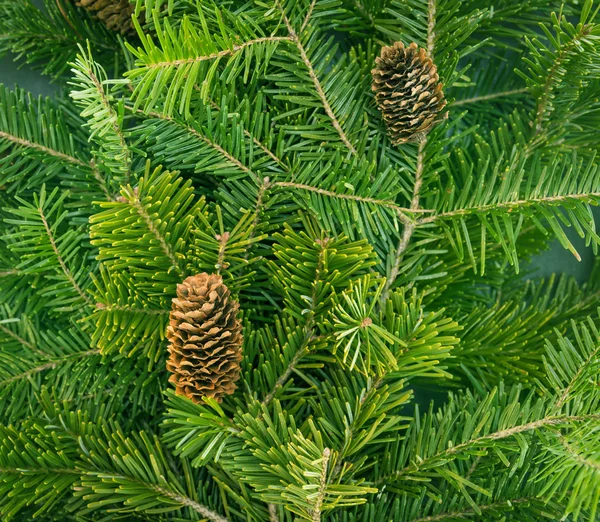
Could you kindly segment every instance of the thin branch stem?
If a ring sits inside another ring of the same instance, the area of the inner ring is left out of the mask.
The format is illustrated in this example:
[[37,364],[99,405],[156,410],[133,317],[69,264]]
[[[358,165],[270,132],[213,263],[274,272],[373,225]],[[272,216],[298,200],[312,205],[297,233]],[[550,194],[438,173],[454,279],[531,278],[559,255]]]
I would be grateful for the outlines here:
[[222,516],[214,511],[190,498],[173,491],[154,484],[145,484],[151,489],[160,494],[182,505],[190,508],[201,515],[202,517],[210,520],[213,522],[229,522],[228,519]]
[[312,0],[304,20],[301,26],[300,30],[301,34],[309,23],[312,16],[313,11],[316,4],[317,0]]
[[10,134],[2,131],[0,131],[0,139],[4,139],[12,142],[18,145],[40,151],[46,154],[63,160],[78,166],[87,167],[88,165],[82,161],[74,157],[39,144]]
[[60,364],[65,363],[71,360],[100,354],[99,350],[94,349],[89,351],[72,354],[61,359],[51,360],[19,374],[10,377],[4,380],[0,381],[0,387],[21,379],[27,378],[37,373],[40,373],[46,370],[55,368]]
[[290,22],[279,0],[275,0],[278,7],[282,14],[283,19],[291,39],[296,46],[300,54],[301,58],[307,69],[321,103],[327,115],[330,119],[341,140],[349,151],[354,155],[357,155],[357,151],[348,138],[329,103],[323,88],[303,45],[302,44],[296,32]]
[[325,448],[322,453],[321,471],[320,478],[320,484],[318,494],[311,515],[312,522],[321,522],[321,508],[325,497],[327,485],[327,477],[328,465],[331,454],[330,448]]
[[220,274],[222,269],[227,269],[228,265],[225,261],[226,249],[228,241],[230,237],[230,233],[227,231],[222,234],[217,234],[216,238],[219,244],[217,262],[215,266],[217,270],[217,274]]
[[487,95],[477,96],[470,98],[455,101],[452,105],[454,107],[474,103],[480,102],[503,97],[507,97],[528,92],[528,88],[519,88],[521,89],[516,89],[493,93]]
[[93,304],[90,298],[81,288],[70,270],[67,266],[58,248],[52,231],[47,221],[44,211],[41,207],[38,207],[38,211],[50,243],[52,249],[63,272],[72,286],[80,296],[86,304],[92,306]]
[[554,416],[550,416],[534,421],[484,435],[446,449],[421,460],[416,464],[411,464],[391,474],[378,479],[375,483],[377,485],[400,479],[402,477],[412,472],[424,467],[428,463],[456,454],[463,450],[481,443],[504,439],[525,432],[550,426],[554,426],[572,422],[583,422],[589,420],[600,420],[600,414],[587,414],[589,415],[572,416],[566,415]]
[[283,373],[277,380],[272,390],[270,391],[262,402],[263,405],[268,405],[273,400],[279,389],[283,387],[294,371],[299,362],[309,351],[309,344],[315,339],[314,332],[314,326],[315,304],[317,300],[317,285],[320,280],[322,272],[324,269],[325,257],[325,253],[330,242],[330,239],[326,238],[317,242],[320,248],[313,284],[309,310],[306,316],[306,322],[304,328],[304,337],[299,347]]
[[79,32],[68,17],[63,5],[62,4],[62,0],[55,0],[55,1],[60,12],[62,16],[69,26],[73,29],[74,33],[78,36],[81,41],[84,41],[85,39]]
[[385,207],[394,210],[397,214],[400,221],[406,224],[415,224],[414,220],[405,214],[410,213],[414,211],[419,212],[428,212],[421,210],[414,210],[411,208],[404,208],[397,205],[392,201],[375,199],[375,198],[357,196],[349,194],[340,194],[335,192],[312,186],[293,182],[274,182],[273,185],[275,186],[291,188],[312,192],[326,196],[341,199],[345,199],[363,203],[371,204]]
[[125,156],[124,161],[127,167],[127,179],[129,178],[131,165],[131,153],[125,139],[125,136],[118,123],[118,116],[114,108],[106,95],[103,84],[96,75],[91,67],[86,69],[87,74],[92,81],[100,97],[101,102],[105,109],[110,115],[110,119],[111,125],[115,134],[118,138],[121,146],[125,152]]
[[182,275],[182,271],[176,258],[170,246],[167,242],[165,238],[161,233],[144,207],[141,202],[138,195],[134,192],[128,201],[136,210],[145,222],[149,230],[155,237],[158,241],[163,251],[171,262],[172,267],[176,270],[179,275]]
[[270,522],[280,522],[279,519],[277,512],[277,508],[276,508],[275,504],[268,504],[268,506],[269,518]]
[[163,309],[157,310],[151,310],[140,308],[136,308],[124,305],[110,304],[106,305],[102,303],[97,303],[96,306],[97,309],[101,309],[109,312],[114,311],[129,313],[133,313],[151,315],[168,315],[170,312],[170,310]]
[[[472,509],[467,509],[467,510],[456,512],[443,513],[411,520],[411,522],[439,522],[448,519],[464,518],[468,517],[471,521],[473,516],[478,514]],[[505,508],[511,505],[524,503],[532,501],[532,497],[524,497],[526,498],[513,499],[501,501],[486,505],[478,506],[479,510],[484,511],[500,508]]]
[[199,56],[183,59],[168,61],[164,61],[145,64],[146,68],[176,67],[193,63],[212,60],[232,55],[237,52],[247,47],[266,42],[292,41],[292,37],[282,37],[268,36],[250,40],[241,44],[235,45],[232,48],[207,55]]
[[459,209],[423,218],[417,222],[417,226],[434,222],[441,219],[445,219],[463,215],[478,213],[484,213],[493,210],[508,209],[533,205],[540,203],[559,203],[570,200],[578,200],[596,197],[600,197],[600,192],[591,192],[583,194],[570,194],[555,196],[550,196],[513,201],[484,205],[480,207],[472,207],[463,209]]
[[428,17],[427,36],[427,40],[426,44],[429,57],[433,60],[435,47],[435,39],[436,9],[436,0],[428,0]]
[[[389,275],[385,283],[380,301],[382,307],[387,300],[390,291],[398,276],[400,271],[400,267],[403,259],[404,253],[408,247],[409,243],[416,228],[416,223],[410,222],[405,224],[402,235],[395,253],[395,260]],[[410,208],[411,213],[419,210],[420,195],[423,179],[425,153],[425,149],[427,142],[427,137],[419,143],[417,157],[415,172],[415,180]]]

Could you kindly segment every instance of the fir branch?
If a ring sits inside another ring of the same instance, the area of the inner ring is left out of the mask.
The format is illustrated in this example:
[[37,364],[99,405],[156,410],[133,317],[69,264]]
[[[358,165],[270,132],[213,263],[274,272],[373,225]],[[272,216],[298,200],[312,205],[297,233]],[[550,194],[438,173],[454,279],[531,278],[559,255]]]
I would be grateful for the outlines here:
[[23,147],[29,148],[60,159],[78,166],[88,166],[82,161],[70,155],[51,149],[50,148],[10,134],[2,131],[0,131],[0,139],[4,139]]
[[600,192],[591,192],[582,194],[577,193],[552,196],[548,196],[489,204],[478,207],[472,207],[445,212],[437,214],[421,219],[417,222],[417,227],[440,220],[478,213],[484,214],[496,210],[505,210],[510,211],[529,206],[540,204],[545,204],[558,205],[573,200],[582,200],[584,201],[600,197]]
[[[402,235],[395,253],[395,260],[389,275],[385,283],[381,296],[382,307],[387,300],[391,289],[399,274],[404,253],[408,247],[413,234],[416,228],[415,223],[410,222],[405,224]],[[426,138],[420,142],[418,147],[415,174],[415,180],[413,190],[413,194],[410,207],[411,212],[419,212],[420,193],[423,180],[423,176],[425,155],[425,149],[427,142]]]
[[311,19],[315,5],[316,5],[317,0],[312,0],[308,10],[302,24],[300,30],[301,34],[309,23]]
[[296,46],[300,54],[302,60],[308,71],[310,77],[313,83],[318,96],[327,115],[331,121],[341,140],[352,155],[356,156],[358,153],[346,135],[331,106],[326,96],[322,86],[310,60],[302,43],[285,12],[280,0],[274,0],[281,13],[290,37],[292,41]]
[[91,49],[88,41],[87,53],[82,46],[76,60],[72,65],[73,79],[70,83],[74,88],[70,91],[70,96],[81,109],[81,116],[87,119],[87,125],[91,130],[90,140],[95,140],[100,146],[99,153],[106,167],[113,170],[113,174],[119,174],[119,180],[121,184],[127,183],[131,174],[132,153],[127,143],[123,129],[123,115],[113,107],[114,98],[107,87],[110,83],[124,83],[123,79],[109,82],[106,72],[101,65],[94,61]]
[[308,347],[311,341],[310,334],[312,334],[312,330],[309,330],[308,335],[305,335],[303,342],[284,371],[277,380],[274,386],[265,397],[262,402],[262,404],[268,406],[274,398],[278,391],[285,385],[292,374],[294,372],[297,365],[308,352]]
[[[240,160],[228,152],[220,145],[215,141],[203,134],[195,128],[169,115],[155,111],[149,111],[147,115],[173,124],[207,144],[211,148],[220,154],[227,161],[233,164],[243,172],[250,175],[255,181],[259,182],[260,177],[249,168],[243,164]],[[133,112],[141,114],[147,114],[141,110],[129,105],[125,105],[125,108]],[[266,146],[263,150],[267,151]],[[268,155],[271,155],[270,150]]]
[[172,266],[180,276],[183,276],[183,272],[171,248],[166,239],[162,234],[150,215],[148,213],[142,203],[136,191],[134,190],[128,192],[128,197],[127,202],[134,207],[139,216],[143,219],[150,231],[158,241],[163,251],[170,261]]
[[472,520],[474,516],[480,516],[484,511],[495,510],[499,508],[531,502],[535,498],[529,497],[523,497],[514,499],[506,500],[484,505],[477,505],[478,511],[473,508],[459,511],[444,513],[409,520],[412,522],[440,522],[449,519],[453,520],[457,519]]
[[309,347],[315,336],[315,312],[317,305],[317,287],[324,269],[326,252],[330,241],[329,237],[323,239],[314,241],[319,247],[318,259],[315,271],[315,277],[312,283],[312,292],[309,307],[304,315],[305,319],[303,338],[301,343],[285,370],[277,380],[274,386],[265,397],[261,403],[266,406],[269,405],[277,393],[287,382],[292,374],[295,370],[297,365],[310,351]]
[[229,522],[228,519],[222,516],[205,506],[184,495],[166,488],[153,484],[137,481],[137,482],[162,495],[182,505],[192,509],[203,517],[214,522]]
[[62,271],[72,286],[88,306],[93,306],[93,303],[91,299],[82,289],[66,264],[60,251],[58,248],[53,232],[48,223],[44,210],[41,205],[37,207],[41,221],[44,227],[52,249],[60,266]]
[[290,188],[312,192],[329,197],[348,200],[380,206],[394,210],[397,213],[399,220],[407,225],[416,223],[406,214],[414,212],[429,212],[426,210],[421,210],[417,208],[404,208],[391,201],[383,200],[367,197],[363,197],[350,194],[342,194],[316,187],[304,184],[292,182],[277,181],[272,183],[275,186]]
[[102,83],[99,79],[92,67],[88,66],[85,71],[93,83],[97,91],[98,95],[105,110],[108,114],[107,120],[110,121],[114,134],[117,136],[123,150],[127,152],[124,160],[126,164],[131,164],[131,156],[125,138],[124,134],[117,122],[118,120],[118,116],[107,96]]
[[[244,135],[253,141],[253,143],[257,146],[274,161],[284,170],[289,173],[290,167],[280,158],[272,152],[272,151],[244,127]],[[216,110],[220,111],[221,109],[217,103],[210,99],[210,105]],[[196,85],[193,87],[198,91],[201,89]]]
[[109,190],[107,181],[105,177],[101,175],[99,170],[94,160],[91,160],[90,166],[91,164],[92,173],[94,177],[98,182],[102,191],[105,195],[106,201],[110,201],[114,199]]
[[514,95],[523,94],[528,92],[528,88],[521,88],[492,93],[487,95],[477,96],[456,101],[452,103],[453,107],[490,100],[503,97],[509,97]]
[[584,422],[591,420],[600,420],[600,414],[585,414],[583,415],[557,415],[547,416],[541,419],[498,431],[469,440],[460,444],[451,446],[445,450],[436,453],[426,458],[419,460],[418,464],[412,464],[389,475],[383,476],[375,481],[373,485],[378,485],[387,483],[391,481],[398,480],[426,464],[445,457],[451,456],[471,447],[475,447],[482,443],[505,439],[522,433],[546,427],[556,426],[569,423]]
[[230,56],[248,47],[258,44],[266,43],[270,42],[293,41],[293,37],[283,37],[270,36],[253,39],[241,44],[233,45],[231,48],[207,55],[194,56],[190,58],[148,63],[146,67],[150,69],[154,68],[177,67],[184,65],[208,61]]
[[28,379],[33,375],[43,372],[50,369],[54,369],[61,364],[65,364],[74,360],[101,354],[100,351],[96,349],[90,350],[74,354],[70,354],[60,359],[52,359],[19,374],[14,375],[6,379],[0,381],[0,387],[1,387],[22,379]]
[[[569,397],[573,387],[583,373],[589,366],[597,358],[600,353],[600,342],[596,349],[589,353],[588,357],[581,363],[573,375],[568,383],[564,388],[556,403],[555,407],[558,410],[563,407],[563,406]],[[592,297],[597,300],[597,293]]]
[[600,463],[592,461],[588,458],[583,457],[569,442],[567,438],[561,434],[559,434],[559,439],[562,446],[566,451],[567,454],[576,462],[581,465],[586,467],[591,468],[597,472],[600,472]]
[[38,347],[21,337],[11,330],[0,323],[0,331],[4,332],[4,333],[18,342],[23,346],[33,351],[44,354]]
[[322,453],[321,468],[320,481],[320,485],[311,514],[312,522],[321,522],[321,507],[323,503],[326,492],[327,484],[327,479],[328,465],[331,454],[331,450],[329,448],[325,448]]
[[543,120],[545,116],[547,106],[549,102],[555,82],[558,80],[557,73],[563,63],[574,50],[580,52],[580,41],[589,35],[593,26],[589,25],[583,24],[580,29],[565,46],[561,48],[560,52],[555,57],[552,66],[548,72],[545,83],[542,88],[541,96],[538,101],[538,105],[535,118],[535,135],[541,134],[543,130]]

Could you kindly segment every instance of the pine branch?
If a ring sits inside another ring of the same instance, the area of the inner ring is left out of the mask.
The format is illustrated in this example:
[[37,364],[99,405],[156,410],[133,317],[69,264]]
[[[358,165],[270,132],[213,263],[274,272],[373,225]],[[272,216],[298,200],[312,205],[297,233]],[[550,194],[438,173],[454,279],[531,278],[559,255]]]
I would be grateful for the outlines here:
[[[127,183],[130,176],[132,157],[131,152],[125,138],[125,134],[122,129],[123,117],[113,106],[114,98],[105,87],[112,83],[108,81],[106,72],[93,58],[91,49],[88,43],[87,53],[81,46],[76,61],[71,65],[74,78],[70,83],[74,88],[70,94],[72,98],[81,109],[81,117],[89,118],[88,125],[91,130],[90,140],[95,140],[100,147],[100,155],[104,164],[112,170],[120,183]],[[111,82],[114,84],[123,83],[122,80]]]
[[410,522],[440,522],[446,520],[472,520],[474,516],[479,515],[479,516],[486,511],[500,509],[509,506],[531,502],[534,498],[530,497],[521,497],[519,498],[511,499],[484,505],[478,505],[476,511],[474,508],[451,512],[442,513],[435,515],[411,519]]
[[17,145],[29,148],[60,159],[78,166],[86,166],[85,163],[77,158],[61,152],[25,139],[23,139],[5,132],[0,131],[0,139],[4,139]]
[[280,11],[289,34],[290,39],[296,46],[300,54],[302,60],[314,85],[314,87],[325,111],[341,140],[351,154],[356,156],[358,152],[345,133],[332,108],[326,96],[323,88],[302,43],[286,14],[279,0],[275,0],[276,5]]
[[329,197],[354,201],[389,208],[395,211],[400,221],[408,225],[415,222],[407,215],[416,212],[428,212],[415,208],[404,208],[397,205],[393,201],[379,200],[374,198],[357,196],[349,194],[342,194],[327,190],[321,188],[299,183],[282,181],[277,181],[272,184],[279,187],[292,188],[312,192]]
[[324,238],[322,241],[315,241],[319,248],[314,280],[311,282],[312,290],[309,306],[305,314],[305,319],[302,340],[289,364],[277,380],[272,390],[264,398],[262,404],[268,406],[278,392],[287,382],[291,376],[299,362],[306,356],[309,351],[309,346],[315,335],[315,313],[318,301],[317,296],[318,286],[322,273],[324,270],[325,256],[329,242],[329,238]]
[[90,298],[82,289],[77,282],[71,271],[67,266],[57,245],[52,230],[49,225],[47,218],[41,205],[38,205],[37,209],[49,240],[50,244],[62,271],[72,286],[76,291],[84,302],[89,306],[92,306],[93,304]]
[[582,25],[579,30],[570,40],[567,44],[561,47],[559,52],[555,57],[551,67],[548,72],[545,83],[543,85],[540,96],[538,100],[538,105],[535,118],[535,134],[538,135],[544,131],[543,122],[555,83],[559,82],[561,77],[556,74],[562,66],[562,64],[573,51],[581,52],[580,40],[585,39],[591,32],[592,26]]
[[477,103],[494,99],[513,96],[515,95],[527,93],[529,89],[525,88],[521,88],[517,89],[513,89],[505,91],[492,93],[487,95],[477,96],[460,100],[455,101],[451,104],[454,107],[468,104]]
[[[151,111],[146,114],[152,117],[172,123],[181,129],[207,144],[212,149],[220,155],[227,161],[236,166],[241,171],[251,176],[255,181],[259,181],[259,176],[246,166],[237,158],[228,152],[220,145],[216,141],[201,133],[199,130],[176,119],[172,116],[154,111]],[[127,109],[143,114],[143,111],[130,106],[126,106]],[[263,150],[267,151],[266,146]],[[270,157],[273,153],[269,153]]]
[[[408,247],[416,226],[413,222],[405,223],[402,235],[394,256],[394,262],[381,295],[381,303],[386,303],[389,293],[399,274],[404,252]],[[423,176],[425,156],[425,148],[428,143],[426,138],[419,143],[418,147],[415,172],[415,180],[413,188],[413,194],[409,211],[414,212],[419,212],[420,197],[420,193],[423,181]],[[433,36],[430,41],[433,42]],[[430,20],[434,19],[431,16]]]
[[148,69],[159,68],[164,68],[179,67],[185,65],[206,61],[211,61],[219,58],[232,56],[234,54],[248,47],[258,44],[272,42],[293,41],[292,37],[284,37],[268,36],[247,41],[241,44],[234,45],[230,48],[212,54],[196,56],[183,59],[178,59],[167,61],[152,62],[147,65]]
[[331,454],[330,448],[325,448],[322,453],[320,481],[320,485],[314,502],[314,506],[311,511],[312,522],[321,522],[321,509],[324,499],[326,493],[328,465]]
[[50,369],[55,369],[61,364],[65,364],[75,360],[100,354],[100,351],[94,349],[74,354],[70,354],[60,359],[52,359],[42,364],[37,365],[21,373],[13,375],[0,381],[0,387],[2,387],[21,380],[28,380],[32,376]]
[[538,420],[518,425],[481,436],[467,441],[460,444],[451,446],[447,449],[433,454],[425,458],[420,459],[418,463],[412,463],[408,466],[389,475],[383,476],[376,480],[373,484],[380,485],[399,480],[432,462],[443,459],[469,449],[473,449],[492,441],[505,439],[526,432],[536,430],[542,428],[574,423],[582,423],[593,420],[597,421],[600,420],[600,414],[587,414],[583,415],[551,415]]
[[479,213],[485,214],[497,210],[510,212],[516,210],[526,207],[541,204],[559,205],[571,201],[582,201],[587,202],[600,197],[600,192],[592,192],[582,194],[578,193],[564,194],[554,196],[547,196],[503,202],[475,207],[460,209],[441,213],[420,219],[416,224],[419,226],[445,219],[470,215],[470,214]]
[[128,203],[134,207],[136,211],[146,224],[149,230],[157,240],[166,256],[168,257],[171,262],[171,267],[182,277],[182,270],[173,252],[164,235],[160,231],[158,227],[142,203],[136,191],[133,190],[128,192]]

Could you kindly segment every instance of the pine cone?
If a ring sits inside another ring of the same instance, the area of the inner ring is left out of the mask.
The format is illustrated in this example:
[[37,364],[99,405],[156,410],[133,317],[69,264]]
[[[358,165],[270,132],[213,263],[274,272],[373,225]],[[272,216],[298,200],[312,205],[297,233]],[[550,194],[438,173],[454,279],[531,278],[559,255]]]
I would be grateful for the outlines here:
[[176,387],[176,393],[186,396],[196,403],[200,402],[203,396],[212,397],[220,402],[224,396],[232,394],[236,388],[235,383],[239,378],[242,355],[242,326],[238,317],[239,303],[230,298],[230,292],[219,275],[203,273],[186,278],[177,288],[177,298],[174,298],[167,335],[170,342],[168,350],[170,354],[167,364],[167,370],[173,373],[169,379]]
[[123,35],[133,32],[134,27],[132,21],[132,17],[135,7],[129,0],[77,0],[75,5],[85,8],[104,23],[108,29],[119,33]]
[[376,94],[376,101],[382,113],[388,129],[388,133],[394,145],[410,141],[421,141],[434,125],[448,116],[442,111],[446,103],[435,65],[424,49],[420,48],[413,42],[406,48],[400,41],[390,46],[382,48],[380,56],[376,58],[376,67],[372,72],[372,89]]

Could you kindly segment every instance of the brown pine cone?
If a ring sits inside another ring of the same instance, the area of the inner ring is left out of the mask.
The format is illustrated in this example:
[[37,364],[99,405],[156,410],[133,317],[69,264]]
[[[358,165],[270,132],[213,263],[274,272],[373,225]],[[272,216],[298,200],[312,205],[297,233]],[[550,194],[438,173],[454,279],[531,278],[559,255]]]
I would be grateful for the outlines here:
[[447,113],[443,112],[446,103],[435,65],[425,50],[412,43],[407,48],[399,41],[390,46],[382,48],[380,56],[376,58],[376,68],[372,70],[372,89],[376,94],[376,101],[385,121],[391,141],[395,145],[411,141],[422,141],[434,125],[447,117]]
[[167,335],[170,342],[168,349],[170,356],[167,362],[167,370],[172,373],[169,381],[175,385],[177,394],[184,395],[196,403],[200,402],[202,397],[212,397],[220,402],[224,396],[232,394],[236,388],[235,382],[239,379],[242,354],[242,326],[238,317],[239,303],[230,298],[230,292],[219,275],[203,273],[188,278],[177,286],[177,298],[174,298]]
[[104,23],[108,29],[119,33],[123,35],[133,32],[134,28],[132,21],[132,17],[135,7],[129,0],[77,0],[76,5],[84,8],[90,12]]

